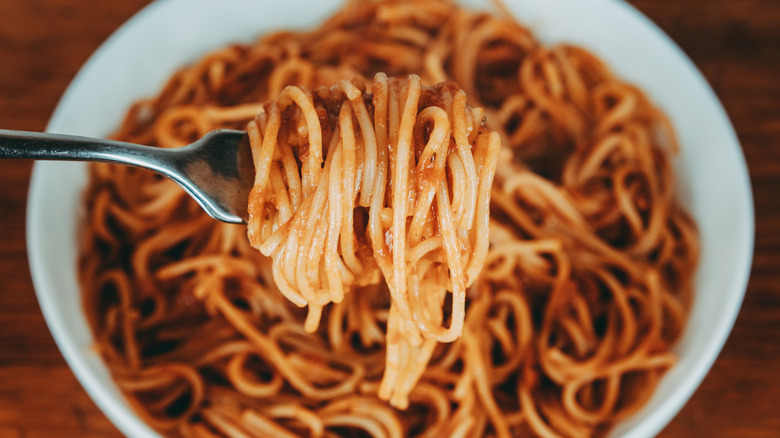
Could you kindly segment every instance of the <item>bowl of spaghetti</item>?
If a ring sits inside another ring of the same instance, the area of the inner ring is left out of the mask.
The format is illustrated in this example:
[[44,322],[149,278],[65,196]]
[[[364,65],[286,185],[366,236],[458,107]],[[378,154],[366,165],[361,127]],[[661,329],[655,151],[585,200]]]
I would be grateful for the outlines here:
[[164,147],[179,147],[216,128],[247,129],[258,169],[248,227],[214,222],[169,181],[136,169],[77,163],[36,163],[28,205],[28,250],[36,292],[53,336],[78,379],[107,416],[128,436],[552,436],[654,436],[672,419],[703,379],[728,336],[744,294],[752,254],[753,206],[746,166],[728,117],[705,80],[671,40],[632,7],[612,0],[505,1],[500,5],[476,1],[288,2],[161,0],[147,7],[116,32],[90,59],[65,93],[48,126],[48,131],[119,139]]

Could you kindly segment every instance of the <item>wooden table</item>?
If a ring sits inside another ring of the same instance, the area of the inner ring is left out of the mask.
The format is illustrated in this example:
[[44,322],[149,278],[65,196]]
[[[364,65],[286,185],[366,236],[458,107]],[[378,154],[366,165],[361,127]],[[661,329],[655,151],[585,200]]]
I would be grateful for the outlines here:
[[[775,201],[780,192],[780,3],[776,0],[630,0],[659,25],[686,51],[701,69],[725,105],[737,129],[749,165],[755,198],[757,237],[752,275],[743,307],[729,341],[708,376],[688,404],[664,431],[662,436],[761,437],[780,436],[780,244],[780,203]],[[0,437],[103,437],[120,435],[75,380],[49,333],[34,296],[25,250],[25,207],[31,163],[19,161],[0,161],[0,350]],[[79,68],[106,37],[150,0],[1,0],[0,5],[0,129],[42,130],[62,93]]]

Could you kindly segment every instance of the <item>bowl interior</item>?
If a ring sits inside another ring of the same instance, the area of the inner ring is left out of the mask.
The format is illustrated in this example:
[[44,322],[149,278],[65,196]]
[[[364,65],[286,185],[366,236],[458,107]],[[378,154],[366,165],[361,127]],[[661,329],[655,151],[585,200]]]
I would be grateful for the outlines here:
[[[650,437],[658,433],[684,404],[701,381],[725,342],[740,306],[748,277],[754,233],[752,197],[744,158],[728,117],[705,80],[679,48],[649,20],[620,0],[504,0],[509,10],[545,43],[566,42],[586,47],[603,59],[620,77],[641,87],[669,116],[673,123],[683,149],[675,162],[680,197],[698,222],[703,252],[696,278],[695,298],[686,330],[676,347],[680,362],[665,375],[650,402],[638,413],[615,427],[612,436]],[[155,95],[176,69],[219,47],[235,42],[248,42],[266,32],[283,28],[302,29],[314,26],[340,7],[339,0],[274,2],[250,0],[158,0],[125,24],[92,56],[63,96],[46,130],[53,132],[105,137],[116,127],[130,104],[139,98]],[[76,275],[77,228],[81,213],[81,192],[87,182],[84,163],[40,162],[34,166],[28,202],[28,254],[38,300],[54,338],[78,379],[103,411],[125,435],[154,437],[155,433],[135,415],[114,384],[99,356],[91,349],[92,337],[83,313]],[[466,5],[487,8],[490,1],[467,0]]]

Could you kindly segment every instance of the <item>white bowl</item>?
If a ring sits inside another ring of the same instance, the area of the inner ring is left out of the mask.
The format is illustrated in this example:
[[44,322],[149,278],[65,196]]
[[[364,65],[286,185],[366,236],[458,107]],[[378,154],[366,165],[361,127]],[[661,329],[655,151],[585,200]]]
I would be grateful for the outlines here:
[[[615,427],[612,436],[648,437],[657,434],[682,407],[707,373],[726,340],[739,309],[748,278],[754,234],[752,196],[744,158],[730,122],[710,87],[683,52],[659,29],[633,8],[619,0],[504,0],[510,10],[545,43],[565,41],[588,48],[603,59],[619,76],[638,85],[671,117],[682,145],[682,153],[675,162],[682,199],[697,221],[701,235],[702,255],[696,278],[695,299],[685,333],[675,348],[681,360],[665,375],[652,398],[640,412]],[[132,102],[139,98],[156,94],[173,71],[214,49],[233,42],[247,42],[274,28],[311,28],[340,7],[341,1],[160,0],[127,22],[92,56],[65,93],[48,126],[48,131],[102,137],[113,131]],[[29,194],[27,223],[29,260],[37,296],[49,328],[69,365],[91,397],[121,431],[131,437],[157,435],[136,416],[111,379],[99,356],[90,347],[93,339],[83,313],[76,272],[77,225],[81,212],[81,193],[86,182],[84,163],[40,162],[35,164]],[[464,0],[464,4],[484,6],[488,1]]]

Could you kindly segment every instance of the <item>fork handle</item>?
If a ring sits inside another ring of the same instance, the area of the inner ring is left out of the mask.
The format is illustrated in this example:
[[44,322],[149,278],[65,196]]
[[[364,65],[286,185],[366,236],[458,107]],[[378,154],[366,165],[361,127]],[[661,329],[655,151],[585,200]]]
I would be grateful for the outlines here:
[[150,169],[171,177],[170,170],[173,164],[175,153],[171,150],[118,141],[71,135],[21,131],[0,129],[0,158],[46,160],[95,161],[123,164]]

